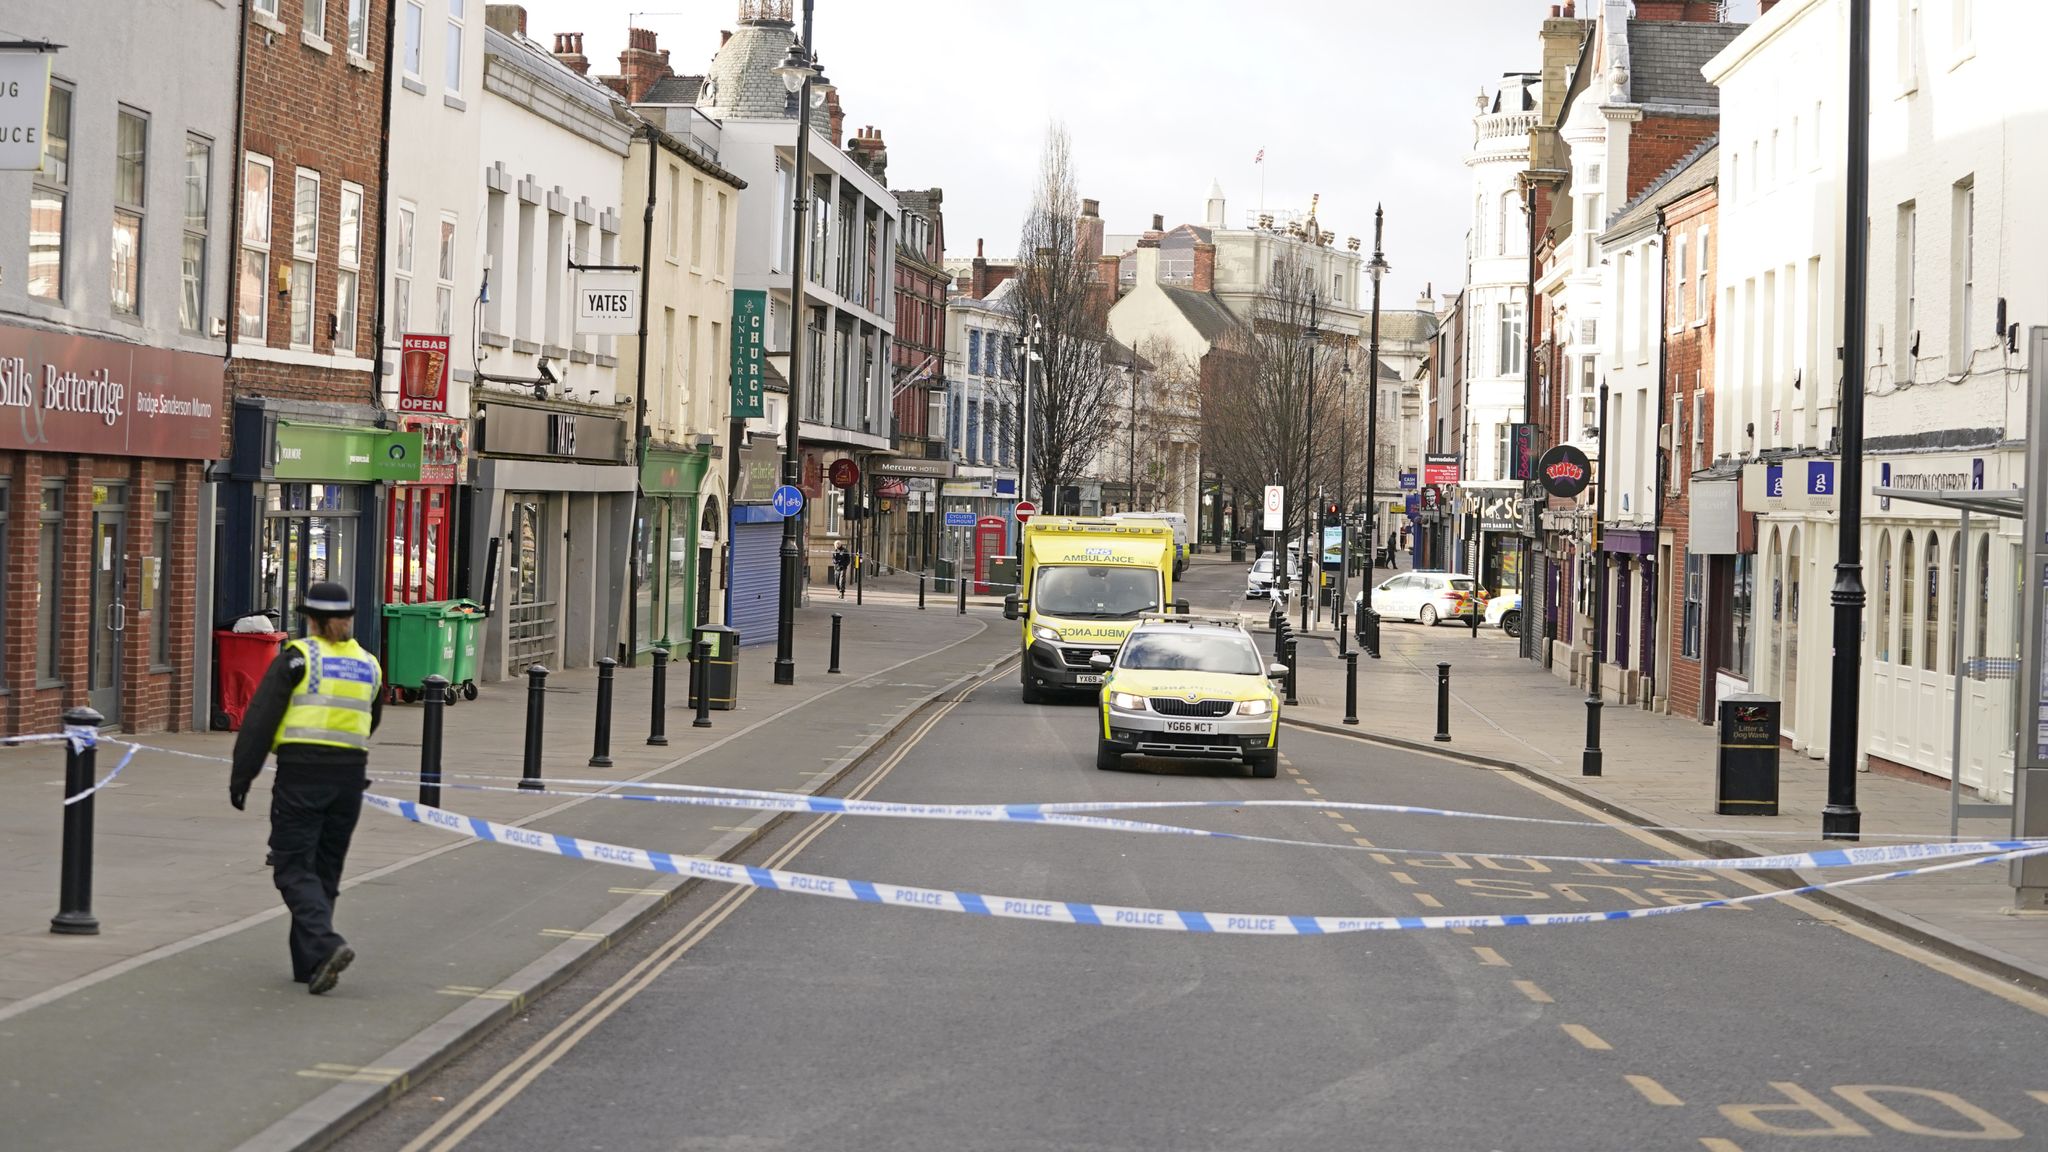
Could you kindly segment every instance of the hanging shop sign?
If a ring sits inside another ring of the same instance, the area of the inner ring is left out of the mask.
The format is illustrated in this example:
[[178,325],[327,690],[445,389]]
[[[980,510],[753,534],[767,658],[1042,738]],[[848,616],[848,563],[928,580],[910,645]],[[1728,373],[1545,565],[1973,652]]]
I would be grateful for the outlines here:
[[137,346],[110,340],[0,326],[0,449],[206,460],[220,455],[223,362],[219,357]]
[[1455,454],[1425,454],[1422,482],[1428,485],[1454,485],[1460,483],[1461,475],[1459,457]]
[[1516,532],[1521,526],[1517,506],[1519,502],[1511,493],[1483,493],[1477,499],[1481,530],[1487,532]]
[[641,466],[640,486],[647,495],[686,496],[698,494],[710,464],[710,453],[703,451],[679,451],[650,447],[645,451]]
[[33,171],[40,169],[43,161],[47,98],[53,54],[35,50],[26,51],[0,50],[0,170]]
[[1544,490],[1554,496],[1568,499],[1577,497],[1587,488],[1592,478],[1591,462],[1584,452],[1571,444],[1558,444],[1546,451],[1537,463],[1537,477]]
[[781,451],[773,440],[764,438],[757,443],[751,443],[740,448],[737,486],[732,497],[733,503],[744,504],[768,503],[780,481],[780,469],[783,458]]
[[278,480],[310,480],[373,483],[382,481],[419,483],[422,475],[423,438],[420,432],[394,431],[372,427],[304,424],[281,420],[276,425],[273,441],[273,477]]
[[451,354],[451,337],[447,335],[407,333],[402,336],[398,410],[404,413],[444,414],[448,411],[449,373]]
[[765,416],[765,381],[766,377],[765,332],[767,293],[763,290],[734,290],[733,295],[730,377],[731,419],[759,418]]
[[638,273],[623,271],[580,271],[577,275],[577,316],[575,332],[585,335],[632,335],[638,332],[640,309]]
[[450,417],[414,414],[399,416],[398,425],[400,431],[420,434],[422,442],[419,479],[421,483],[446,485],[460,482],[465,471],[467,443],[466,421]]
[[861,472],[855,461],[850,458],[842,458],[832,462],[829,469],[829,479],[833,486],[842,489],[852,489],[859,483]]
[[1516,423],[1511,426],[1511,479],[1524,481],[1534,479],[1538,454],[1535,448],[1538,442],[1536,425],[1532,423]]

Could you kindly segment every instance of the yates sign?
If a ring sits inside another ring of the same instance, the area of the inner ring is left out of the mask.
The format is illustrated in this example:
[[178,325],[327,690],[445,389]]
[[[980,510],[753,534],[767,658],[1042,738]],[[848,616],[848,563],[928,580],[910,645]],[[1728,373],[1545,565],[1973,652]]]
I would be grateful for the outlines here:
[[1538,462],[1538,478],[1545,491],[1560,498],[1573,498],[1582,493],[1591,481],[1591,462],[1582,450],[1568,444],[1558,444],[1546,451]]

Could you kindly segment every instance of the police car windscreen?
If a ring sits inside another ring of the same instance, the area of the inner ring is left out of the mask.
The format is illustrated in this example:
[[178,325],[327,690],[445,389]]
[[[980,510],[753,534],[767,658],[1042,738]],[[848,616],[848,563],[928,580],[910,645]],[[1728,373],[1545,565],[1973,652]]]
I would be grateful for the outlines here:
[[1260,671],[1259,654],[1252,644],[1240,637],[1172,631],[1138,632],[1125,641],[1119,662],[1125,669],[1194,671],[1256,676]]
[[1160,606],[1160,582],[1157,570],[1108,566],[1058,566],[1042,569],[1037,576],[1037,585],[1033,595],[1033,608],[1040,614],[1068,617],[1111,618],[1127,617],[1158,610]]

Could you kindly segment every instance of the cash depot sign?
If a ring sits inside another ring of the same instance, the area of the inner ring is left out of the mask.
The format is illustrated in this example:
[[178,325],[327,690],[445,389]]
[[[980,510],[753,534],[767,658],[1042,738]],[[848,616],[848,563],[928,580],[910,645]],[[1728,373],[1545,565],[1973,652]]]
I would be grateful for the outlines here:
[[582,271],[577,277],[577,316],[575,332],[586,335],[632,335],[638,332],[640,313],[639,277],[637,273],[618,271]]
[[224,363],[218,357],[138,346],[109,340],[0,326],[0,449],[206,460],[220,455]]

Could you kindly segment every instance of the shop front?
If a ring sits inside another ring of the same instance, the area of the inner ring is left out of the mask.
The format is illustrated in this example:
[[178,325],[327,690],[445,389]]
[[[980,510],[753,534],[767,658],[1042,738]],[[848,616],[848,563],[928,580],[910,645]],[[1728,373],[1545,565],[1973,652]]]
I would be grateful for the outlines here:
[[389,493],[384,528],[389,551],[384,594],[386,603],[410,604],[454,598],[454,551],[459,529],[456,516],[458,484],[466,471],[466,421],[447,417],[409,414],[399,416],[399,431],[420,434],[422,446],[419,483],[394,483]]
[[949,462],[887,457],[878,464],[872,504],[877,510],[879,547],[878,557],[886,567],[907,571],[927,571],[936,550],[942,517],[938,512],[937,489],[954,474]]
[[518,676],[535,663],[554,669],[588,666],[600,656],[631,655],[626,620],[630,592],[635,498],[640,474],[630,461],[631,423],[614,408],[493,394],[475,397],[474,453],[461,514],[466,551],[458,561],[473,574],[471,596],[491,604],[491,614],[484,627],[479,671],[486,681]]
[[724,621],[739,633],[738,643],[743,646],[767,643],[775,640],[781,583],[781,548],[784,518],[772,508],[773,493],[778,485],[782,453],[774,440],[764,437],[758,442],[741,448],[733,475],[729,544],[725,561],[726,600]]
[[223,388],[222,360],[214,357],[0,324],[0,423],[0,699],[0,732],[50,731],[67,708],[88,704],[127,732],[184,729],[193,713],[195,639],[203,622],[197,618],[199,461],[218,456]]
[[641,465],[641,492],[634,537],[638,547],[630,628],[636,656],[660,645],[679,657],[690,642],[696,626],[713,622],[713,607],[719,604],[718,553],[725,536],[717,493],[703,491],[712,461],[708,450],[684,450],[649,445]]
[[[330,579],[348,586],[355,595],[359,622],[380,619],[383,586],[377,530],[385,513],[384,484],[415,484],[420,478],[421,434],[341,421],[351,415],[375,417],[374,409],[237,398],[235,402],[229,475],[219,499],[222,528],[217,540],[215,627],[228,628],[245,615],[269,615],[279,630],[300,636],[305,628],[298,607],[309,585]],[[359,638],[366,647],[382,651],[378,628],[362,628]]]
[[1474,489],[1480,543],[1478,573],[1481,586],[1495,594],[1520,590],[1522,586],[1521,569],[1524,539],[1518,514],[1518,489]]

